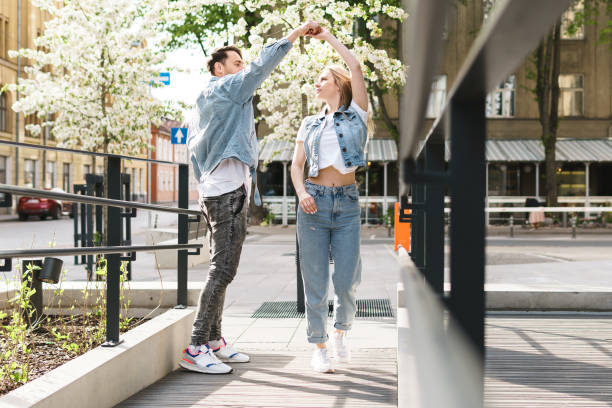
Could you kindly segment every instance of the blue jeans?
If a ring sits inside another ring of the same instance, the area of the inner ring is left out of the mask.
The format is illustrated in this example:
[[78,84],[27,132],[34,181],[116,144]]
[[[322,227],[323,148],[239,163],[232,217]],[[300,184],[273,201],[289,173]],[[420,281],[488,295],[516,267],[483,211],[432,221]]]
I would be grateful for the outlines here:
[[329,266],[330,252],[334,263],[334,271],[332,277],[335,295],[334,308],[334,328],[341,330],[350,330],[357,310],[355,292],[361,278],[360,239],[360,211],[358,190],[355,184],[339,187],[328,187],[305,181],[305,189],[314,198],[318,211],[313,214],[307,214],[299,206],[297,218],[297,231],[300,254],[300,265],[304,284],[307,322],[307,334],[309,343],[325,343],[328,338],[326,327],[328,311]]

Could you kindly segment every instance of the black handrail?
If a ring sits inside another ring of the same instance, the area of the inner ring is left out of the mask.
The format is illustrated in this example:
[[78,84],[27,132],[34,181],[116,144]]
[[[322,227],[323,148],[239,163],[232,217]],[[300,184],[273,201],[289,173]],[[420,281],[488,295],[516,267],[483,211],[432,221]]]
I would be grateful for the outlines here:
[[49,150],[77,154],[108,158],[109,157],[118,157],[125,160],[144,161],[144,162],[167,165],[178,166],[185,164],[183,163],[168,161],[138,157],[114,154],[71,149],[45,145],[40,145],[2,140],[0,140],[0,144],[8,145],[18,147],[42,150]]
[[165,244],[163,245],[141,245],[119,246],[82,247],[72,248],[48,248],[28,249],[0,250],[0,259],[29,257],[62,256],[101,254],[118,254],[132,252],[138,252],[177,249],[181,250],[194,249],[198,249],[202,248],[203,244]]
[[[407,65],[411,66],[406,88],[402,93],[400,156],[403,182],[410,186],[413,197],[412,229],[410,254],[414,263],[403,267],[411,274],[404,284],[411,285],[412,296],[406,299],[407,306],[419,317],[425,301],[416,301],[415,290],[423,289],[421,283],[424,277],[429,293],[443,300],[454,322],[458,323],[476,352],[472,369],[461,371],[473,384],[470,388],[455,390],[445,403],[433,402],[430,395],[440,389],[446,390],[439,376],[454,370],[445,363],[441,374],[424,377],[416,393],[421,395],[420,407],[464,407],[477,408],[483,406],[485,342],[484,335],[485,301],[484,285],[485,269],[485,180],[486,176],[485,149],[486,132],[485,101],[487,93],[503,80],[520,64],[570,4],[571,0],[498,0],[475,40],[448,93],[443,111],[428,132],[423,132],[432,76],[437,70],[433,67],[443,27],[440,22],[450,6],[448,0],[422,0],[409,2],[414,8],[404,26],[411,28]],[[450,355],[436,349],[435,341],[449,342],[456,347],[456,340],[440,329],[445,323],[441,312],[432,318],[435,332],[433,337],[428,323],[420,328],[410,319],[410,332],[434,339],[409,346],[420,347],[414,351],[420,354],[436,352],[440,355]],[[450,188],[450,295],[444,294],[444,188]],[[450,140],[451,158],[447,171],[444,162],[444,140]],[[423,376],[432,373],[430,363],[417,368]],[[399,343],[398,348],[407,346]]]
[[112,199],[68,193],[24,187],[18,187],[0,183],[0,192],[3,192],[21,196],[47,198],[68,201],[99,205],[126,208],[137,208],[179,214],[198,216],[201,214],[199,211],[144,203],[129,201]]
[[[121,260],[134,261],[136,252],[151,250],[177,250],[177,307],[184,308],[187,304],[188,256],[200,254],[201,244],[187,244],[189,222],[200,222],[200,211],[188,210],[189,186],[189,163],[178,163],[93,152],[87,152],[48,146],[31,145],[23,143],[0,141],[0,143],[19,147],[59,151],[105,157],[106,161],[105,182],[107,186],[107,198],[97,197],[0,184],[0,192],[24,196],[49,198],[109,207],[106,225],[105,247],[64,248],[14,250],[0,251],[0,258],[5,260],[2,270],[11,270],[12,258],[55,255],[107,254],[106,299],[106,341],[102,346],[115,346],[121,343],[119,335]],[[168,165],[178,165],[178,193],[179,197],[178,208],[121,200],[122,192],[121,159],[142,161]],[[174,213],[178,215],[178,243],[173,245],[141,246],[121,245],[129,242],[122,242],[123,218],[135,216],[135,208]],[[132,213],[122,212],[120,208],[132,208]],[[198,249],[190,253],[189,249]]]

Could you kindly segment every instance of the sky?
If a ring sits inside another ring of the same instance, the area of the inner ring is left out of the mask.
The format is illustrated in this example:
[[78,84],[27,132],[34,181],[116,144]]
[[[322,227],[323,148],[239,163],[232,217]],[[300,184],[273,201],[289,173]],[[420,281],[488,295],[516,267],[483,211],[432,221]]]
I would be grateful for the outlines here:
[[186,70],[185,72],[170,71],[170,85],[160,87],[152,89],[153,96],[162,100],[178,100],[191,105],[193,104],[208,78],[208,75],[202,71],[206,64],[206,60],[201,51],[196,48],[183,48],[169,53],[167,61],[169,65],[174,65]]

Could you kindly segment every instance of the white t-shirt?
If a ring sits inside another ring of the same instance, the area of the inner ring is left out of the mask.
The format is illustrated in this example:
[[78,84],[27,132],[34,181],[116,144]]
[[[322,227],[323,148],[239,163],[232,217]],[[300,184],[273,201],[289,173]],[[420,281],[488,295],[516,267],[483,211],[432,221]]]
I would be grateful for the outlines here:
[[[319,169],[323,169],[333,165],[341,174],[347,174],[356,170],[359,166],[346,167],[343,160],[333,119],[333,114],[329,114],[325,116],[323,127],[324,126],[319,143]],[[350,106],[360,117],[366,124],[368,114],[352,100]],[[298,132],[296,140],[303,142],[306,136],[305,125],[305,121],[303,121]]]
[[249,168],[246,164],[235,158],[229,158],[221,161],[217,167],[212,172],[201,175],[200,181],[198,188],[201,197],[215,197],[235,190],[244,184],[247,192],[247,197],[250,197],[251,180]]

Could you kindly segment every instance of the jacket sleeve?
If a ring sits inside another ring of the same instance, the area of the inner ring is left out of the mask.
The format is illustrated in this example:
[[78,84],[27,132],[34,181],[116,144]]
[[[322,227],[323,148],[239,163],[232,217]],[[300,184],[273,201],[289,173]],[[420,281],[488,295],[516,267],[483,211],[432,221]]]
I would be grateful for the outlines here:
[[249,66],[238,73],[223,77],[223,88],[228,94],[230,99],[237,103],[246,103],[253,95],[257,89],[276,67],[286,55],[292,47],[292,43],[284,38],[275,43],[265,47],[261,52],[256,60],[252,62]]

